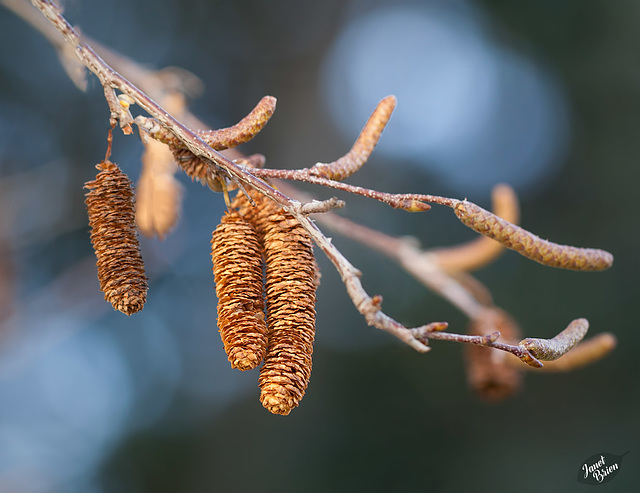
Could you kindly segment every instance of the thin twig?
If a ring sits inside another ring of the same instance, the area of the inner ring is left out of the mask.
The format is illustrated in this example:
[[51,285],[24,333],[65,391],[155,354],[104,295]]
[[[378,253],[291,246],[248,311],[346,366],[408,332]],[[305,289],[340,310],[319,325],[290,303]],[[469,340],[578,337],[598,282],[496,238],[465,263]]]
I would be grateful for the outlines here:
[[[246,168],[237,164],[213,149],[200,137],[174,118],[144,93],[104,62],[87,43],[82,42],[78,34],[64,17],[58,7],[50,0],[32,0],[32,2],[60,32],[72,47],[79,60],[98,77],[103,87],[115,88],[126,95],[167,129],[193,153],[211,166],[217,166],[226,172],[229,176],[258,191],[276,202],[297,219],[309,233],[318,246],[332,262],[340,274],[350,296],[355,306],[369,324],[392,334],[420,352],[425,352],[430,349],[427,345],[413,337],[413,332],[381,311],[379,297],[370,297],[363,288],[359,278],[361,274],[302,211],[302,204],[286,196],[263,181]],[[215,167],[211,173],[217,173]],[[413,207],[420,208],[419,203]],[[409,195],[408,200],[414,200]],[[112,107],[112,113],[116,113]],[[252,170],[256,172],[263,170]]]
[[[298,220],[336,267],[354,304],[369,324],[391,333],[419,351],[424,352],[429,350],[427,343],[430,338],[456,341],[486,346],[512,353],[531,366],[543,366],[526,348],[496,341],[497,335],[483,336],[466,336],[441,332],[447,323],[437,322],[413,329],[408,329],[381,311],[381,297],[368,295],[360,283],[360,273],[341,253],[307,216],[310,206],[300,203],[272,187],[260,178],[281,178],[319,184],[379,200],[393,207],[415,212],[427,210],[430,202],[451,207],[462,222],[484,235],[493,238],[535,260],[543,261],[548,249],[554,255],[563,257],[557,266],[568,268],[581,268],[586,261],[588,268],[605,268],[610,265],[612,258],[606,251],[596,259],[592,259],[599,250],[570,248],[559,251],[554,247],[563,245],[551,244],[499,218],[469,202],[424,194],[390,194],[343,184],[337,181],[313,175],[310,169],[289,170],[252,169],[236,163],[210,146],[203,137],[174,118],[141,90],[119,74],[95,53],[87,43],[81,40],[79,35],[63,16],[58,6],[52,0],[31,0],[34,4],[63,36],[81,63],[97,76],[104,88],[112,119],[117,119],[125,132],[129,132],[131,121],[128,105],[135,103],[158,122],[160,126],[168,131],[191,153],[201,159],[212,175],[222,174],[270,198]],[[531,240],[541,252],[533,253],[527,245]],[[490,231],[495,224],[505,230],[500,234]],[[515,234],[520,240],[511,243],[506,234]],[[115,97],[114,89],[127,97]],[[356,170],[362,164],[355,159]],[[367,144],[363,149],[374,148]]]
[[[58,6],[50,0],[32,0],[32,2],[58,30],[72,47],[79,60],[92,72],[97,76],[103,86],[116,89],[130,97],[135,103],[152,116],[163,126],[168,129],[192,152],[210,165],[220,167],[232,177],[259,191],[287,209],[295,205],[289,198],[271,187],[266,183],[243,169],[221,154],[213,149],[201,138],[180,122],[173,117],[142,91],[114,70],[86,43],[81,40],[79,35],[62,14]],[[110,109],[115,112],[114,108]]]
[[426,202],[453,207],[460,201],[440,196],[421,194],[394,194],[382,192],[344,183],[310,174],[308,169],[293,170],[273,169],[266,168],[252,171],[252,174],[257,177],[278,179],[305,182],[345,191],[350,193],[367,197],[384,203],[392,208],[401,209],[411,212],[420,212],[428,210],[430,207]]

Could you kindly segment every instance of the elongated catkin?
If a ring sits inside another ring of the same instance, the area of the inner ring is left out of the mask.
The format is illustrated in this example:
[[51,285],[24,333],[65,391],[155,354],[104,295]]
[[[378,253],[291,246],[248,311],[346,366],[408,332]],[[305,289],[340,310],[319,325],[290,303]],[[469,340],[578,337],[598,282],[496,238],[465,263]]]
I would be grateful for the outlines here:
[[[265,95],[252,111],[239,122],[231,127],[215,130],[201,130],[194,132],[200,137],[211,147],[218,151],[235,147],[250,140],[262,130],[274,113],[276,105],[276,98]],[[152,138],[168,145],[176,162],[192,180],[197,180],[204,183],[212,184],[216,182],[217,178],[211,175],[211,166],[194,154],[168,130],[152,119],[147,119],[144,127]]]
[[572,321],[567,328],[551,339],[544,339],[528,338],[521,341],[519,345],[529,351],[535,358],[545,361],[550,361],[558,359],[579,343],[587,333],[589,326],[588,320],[581,318]]
[[396,105],[396,98],[393,96],[388,96],[381,101],[369,118],[356,141],[348,153],[332,163],[318,163],[312,167],[310,171],[315,175],[334,180],[340,181],[350,176],[362,167],[369,157],[378,142],[383,130],[388,122]]
[[212,236],[211,251],[218,303],[217,307],[219,331],[231,366],[243,370],[255,368],[263,360],[267,344],[267,334],[264,310],[262,249],[255,229],[244,217],[234,210],[229,210],[224,216]]
[[85,198],[91,231],[91,240],[97,258],[98,278],[106,300],[110,302],[115,309],[130,315],[142,309],[145,303],[148,286],[136,231],[134,197],[131,180],[113,162],[105,161],[95,167],[100,170],[95,180],[86,183],[84,187],[89,190]]
[[265,254],[265,290],[267,310],[268,344],[264,362],[260,370],[259,385],[261,389],[260,401],[266,409],[273,413],[287,415],[298,405],[303,397],[311,376],[313,344],[315,333],[315,296],[317,285],[317,274],[312,241],[308,234],[295,219],[269,199],[252,190],[248,191],[255,205],[251,204],[243,194],[238,194],[233,204],[240,207],[240,211],[255,224],[261,239]]
[[526,257],[547,266],[584,271],[603,270],[612,266],[613,256],[608,252],[600,249],[582,248],[557,244],[541,238],[515,225],[468,201],[460,201],[454,207],[454,212],[462,223],[479,233],[495,240]]

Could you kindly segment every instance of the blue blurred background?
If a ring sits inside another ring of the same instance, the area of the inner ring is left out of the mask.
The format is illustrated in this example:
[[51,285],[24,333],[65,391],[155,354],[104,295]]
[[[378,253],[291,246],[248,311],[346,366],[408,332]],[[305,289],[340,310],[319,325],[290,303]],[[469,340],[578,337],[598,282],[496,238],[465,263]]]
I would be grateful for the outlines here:
[[[224,210],[223,198],[181,176],[186,188],[182,221],[165,241],[141,239],[151,288],[145,310],[129,318],[112,310],[99,292],[83,200],[83,184],[92,178],[105,150],[108,112],[99,83],[92,77],[84,94],[71,83],[45,38],[0,6],[0,491],[15,492],[389,491],[517,491],[560,491],[583,491],[575,476],[584,459],[600,452],[620,454],[630,449],[618,476],[601,491],[633,491],[640,479],[640,394],[637,332],[640,152],[640,3],[585,0],[522,2],[499,0],[405,1],[197,1],[83,2],[75,0],[66,3],[66,14],[85,34],[151,68],[179,65],[202,79],[206,91],[191,104],[191,111],[214,128],[239,121],[265,93],[278,97],[278,110],[266,129],[242,150],[265,153],[270,167],[296,168],[332,160],[346,152],[379,99],[395,93],[399,105],[370,162],[350,182],[386,191],[429,193],[469,199],[487,208],[492,184],[509,182],[521,196],[523,226],[558,242],[609,249],[617,258],[613,270],[589,274],[547,269],[509,252],[477,276],[490,287],[496,302],[517,318],[527,336],[550,337],[577,316],[590,319],[592,333],[611,331],[620,339],[615,353],[592,367],[566,374],[527,375],[524,390],[508,401],[494,406],[478,400],[467,387],[460,345],[434,342],[432,352],[423,356],[367,325],[353,307],[332,266],[322,257],[313,376],[303,403],[287,417],[269,415],[258,402],[257,373],[230,370],[215,326],[216,303],[209,251],[210,236]],[[453,331],[464,332],[466,318],[416,282],[388,260],[338,236],[333,240],[363,273],[366,290],[383,295],[385,311],[408,326],[447,319]],[[395,235],[414,235],[426,248],[454,244],[474,237],[445,209],[412,216],[356,196],[347,198],[344,216]],[[115,135],[113,158],[134,180],[138,177],[142,147],[138,139]],[[302,185],[323,198],[334,193]]]

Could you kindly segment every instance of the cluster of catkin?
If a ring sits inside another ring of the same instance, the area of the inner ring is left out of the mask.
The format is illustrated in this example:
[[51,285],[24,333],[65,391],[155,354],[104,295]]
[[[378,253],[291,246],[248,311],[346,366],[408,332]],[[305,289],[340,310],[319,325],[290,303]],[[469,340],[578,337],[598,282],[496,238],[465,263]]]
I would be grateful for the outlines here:
[[218,326],[227,355],[232,367],[242,370],[254,369],[261,364],[259,381],[261,404],[272,413],[286,415],[299,404],[306,390],[311,373],[313,343],[315,331],[315,297],[318,277],[311,238],[297,221],[271,200],[254,191],[248,191],[251,200],[241,192],[237,195],[212,236],[212,261],[218,301]]

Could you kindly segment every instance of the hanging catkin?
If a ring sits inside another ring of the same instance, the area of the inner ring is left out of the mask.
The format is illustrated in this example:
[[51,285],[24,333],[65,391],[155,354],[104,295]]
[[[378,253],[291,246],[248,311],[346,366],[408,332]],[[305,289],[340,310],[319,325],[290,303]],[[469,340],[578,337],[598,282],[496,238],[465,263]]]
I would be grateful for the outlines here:
[[114,308],[128,315],[135,313],[143,308],[148,287],[135,226],[134,196],[131,181],[114,163],[106,161],[95,166],[100,171],[95,180],[86,183],[85,188],[89,189],[85,199],[91,230],[91,241],[97,257],[98,279],[106,300],[110,302]]
[[273,413],[286,415],[299,404],[306,390],[311,373],[313,344],[315,332],[315,296],[317,284],[317,277],[312,241],[307,233],[294,218],[269,199],[256,192],[250,191],[251,196],[256,205],[252,205],[242,194],[238,194],[234,203],[255,224],[261,239],[265,254],[265,289],[267,308],[268,344],[264,362],[260,372],[259,383],[261,390],[260,400],[264,407]]
[[244,370],[255,368],[263,360],[267,344],[267,334],[264,311],[262,248],[259,243],[257,233],[252,225],[240,214],[232,209],[225,214],[212,236],[212,257],[217,297],[218,328],[229,360],[233,368]]

